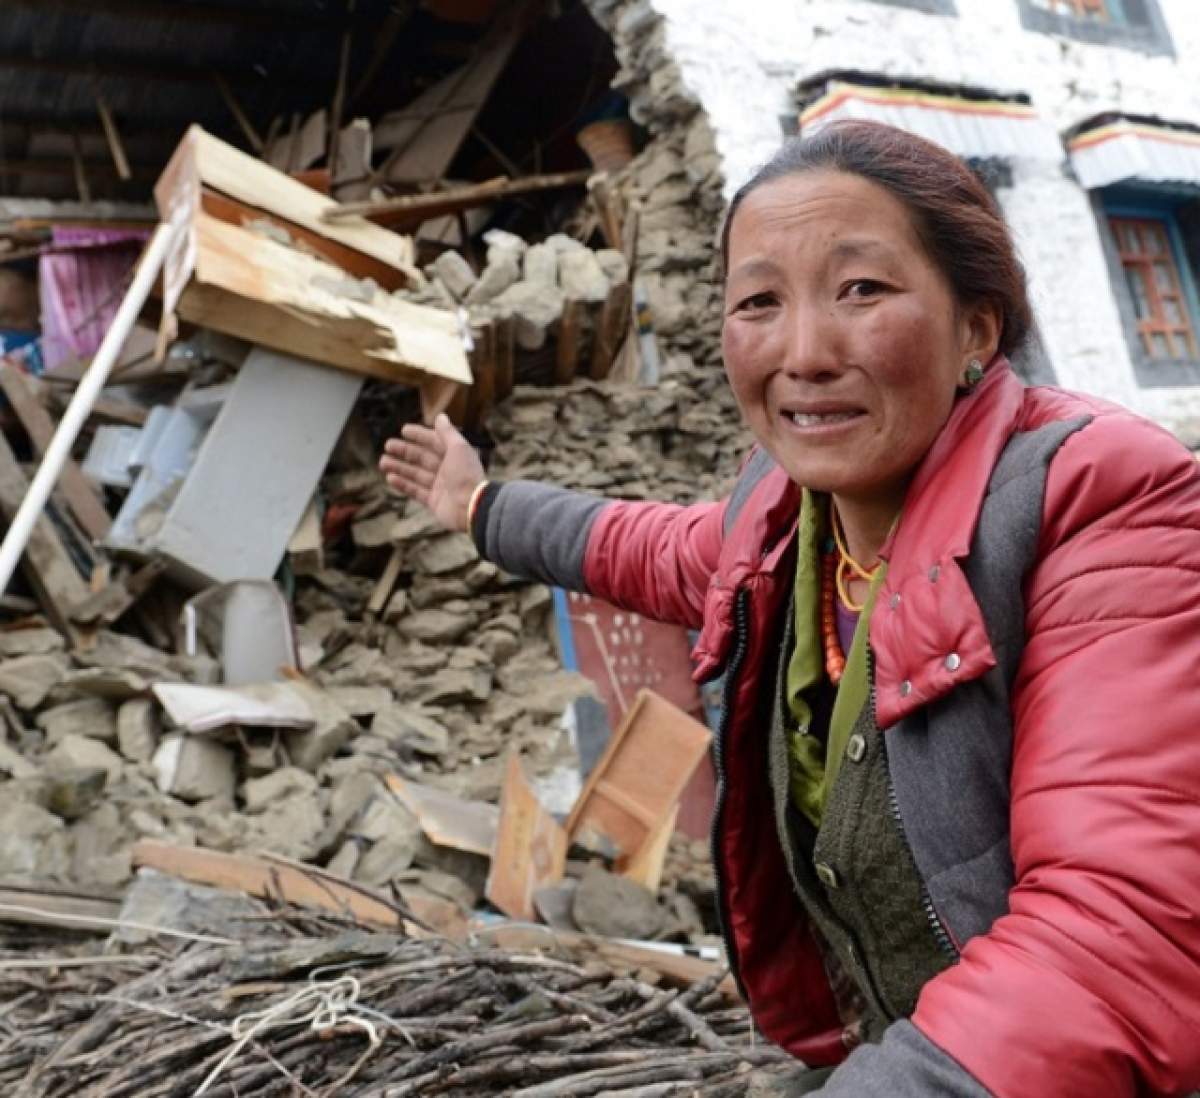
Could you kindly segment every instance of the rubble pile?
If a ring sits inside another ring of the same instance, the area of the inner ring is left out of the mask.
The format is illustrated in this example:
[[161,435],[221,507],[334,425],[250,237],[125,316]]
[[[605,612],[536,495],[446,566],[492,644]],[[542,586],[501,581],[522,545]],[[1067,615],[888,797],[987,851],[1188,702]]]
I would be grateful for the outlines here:
[[781,1050],[756,1042],[746,1009],[733,1001],[723,972],[680,991],[650,973],[622,970],[599,960],[359,931],[341,920],[249,909],[228,920],[226,941],[193,943],[154,955],[111,956],[94,965],[18,972],[0,967],[0,995],[7,1004],[0,1046],[0,1088],[34,1098],[63,1095],[149,1098],[187,1094],[218,1096],[321,1093],[377,1098],[422,1094],[483,1095],[506,1093],[532,1098],[572,1098],[596,1094],[691,1093],[738,1096],[786,1072],[792,1061]]
[[649,141],[616,181],[630,205],[638,206],[637,277],[647,296],[655,330],[667,360],[685,354],[698,366],[720,370],[721,289],[716,254],[717,233],[725,207],[721,162],[710,122],[667,49],[664,18],[646,0],[587,0],[589,11],[612,36],[620,68],[612,84],[629,99],[631,117],[648,131]]
[[618,498],[651,499],[682,503],[719,498],[730,488],[750,448],[750,438],[723,374],[703,368],[682,368],[666,376],[658,387],[647,389],[601,384],[582,380],[556,390],[520,387],[488,417],[488,430],[496,445],[488,472],[499,479],[533,479]]

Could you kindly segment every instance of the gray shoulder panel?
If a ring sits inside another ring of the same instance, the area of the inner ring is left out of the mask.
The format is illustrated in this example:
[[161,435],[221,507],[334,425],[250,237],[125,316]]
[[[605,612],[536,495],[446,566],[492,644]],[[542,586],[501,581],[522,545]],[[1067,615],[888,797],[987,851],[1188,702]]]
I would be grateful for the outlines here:
[[993,1098],[990,1092],[952,1058],[933,1043],[910,1022],[905,1019],[889,1026],[880,1045],[864,1045],[855,1050],[844,1063],[833,1072],[824,1086],[812,1093],[823,1098]]
[[[1035,562],[1048,466],[1066,439],[1092,420],[1086,417],[1014,435],[1001,455],[988,486],[964,572],[982,613],[999,666],[906,718],[887,738],[890,772],[910,847],[934,906],[960,945],[986,931],[1007,908],[1014,875],[1009,842],[1010,774],[1012,748],[1011,691],[1025,643],[1023,581]],[[954,826],[946,827],[947,812],[953,812]]]
[[723,522],[723,534],[727,536],[732,529],[740,512],[759,483],[777,464],[762,447],[755,447],[738,477],[730,496]]
[[599,513],[610,501],[600,497],[529,481],[502,482],[490,502],[484,526],[477,539],[482,555],[514,575],[578,591],[584,590],[583,566],[589,534]]

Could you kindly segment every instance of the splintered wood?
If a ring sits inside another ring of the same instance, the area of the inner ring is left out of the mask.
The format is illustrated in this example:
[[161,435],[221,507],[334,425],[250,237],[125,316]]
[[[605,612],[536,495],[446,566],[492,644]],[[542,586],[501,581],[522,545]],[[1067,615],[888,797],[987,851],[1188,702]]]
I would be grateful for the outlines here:
[[127,957],[109,953],[90,965],[6,967],[0,957],[0,1093],[27,1098],[156,1098],[197,1095],[218,1098],[327,1094],[347,1098],[401,1098],[412,1095],[518,1095],[524,1098],[571,1098],[598,1095],[746,1095],[753,1071],[775,1076],[795,1064],[784,1052],[756,1041],[745,1007],[730,1005],[717,988],[722,973],[682,990],[653,986],[594,960],[584,964],[554,956],[357,931],[337,919],[277,913],[269,921],[246,919],[221,928],[237,945],[194,943]]

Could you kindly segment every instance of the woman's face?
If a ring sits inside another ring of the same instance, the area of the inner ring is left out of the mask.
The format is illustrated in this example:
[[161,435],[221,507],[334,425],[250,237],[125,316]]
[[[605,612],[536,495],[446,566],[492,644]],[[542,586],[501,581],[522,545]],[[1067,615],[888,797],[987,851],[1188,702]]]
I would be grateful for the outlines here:
[[986,363],[994,352],[998,329],[994,310],[958,307],[948,282],[923,249],[905,206],[883,187],[853,174],[823,170],[782,178],[753,190],[737,211],[730,230],[723,341],[725,365],[736,398],[756,438],[796,483],[868,505],[900,506],[909,477],[947,420],[965,366],[973,356]]

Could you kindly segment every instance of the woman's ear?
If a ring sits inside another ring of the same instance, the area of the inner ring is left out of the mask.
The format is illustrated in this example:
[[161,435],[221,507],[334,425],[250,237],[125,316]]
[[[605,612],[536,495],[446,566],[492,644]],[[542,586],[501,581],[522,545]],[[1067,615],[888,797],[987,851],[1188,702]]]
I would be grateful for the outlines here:
[[963,361],[975,359],[987,365],[998,351],[1003,325],[1000,306],[994,301],[981,301],[963,308],[960,315],[960,344]]

